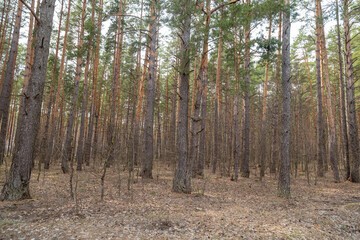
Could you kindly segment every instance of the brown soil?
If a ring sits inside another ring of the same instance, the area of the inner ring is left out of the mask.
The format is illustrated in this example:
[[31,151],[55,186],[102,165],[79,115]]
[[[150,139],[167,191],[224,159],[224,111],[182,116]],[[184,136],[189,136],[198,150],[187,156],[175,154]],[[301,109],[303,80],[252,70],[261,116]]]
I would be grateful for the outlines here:
[[[127,172],[121,172],[121,181],[120,196],[118,189],[118,171],[109,170],[105,181],[105,200],[100,202],[100,183],[101,171],[88,169],[79,173],[75,173],[74,186],[77,182],[76,201],[72,201],[69,196],[69,175],[62,175],[59,168],[48,172],[37,181],[37,171],[34,171],[31,183],[31,193],[33,199],[16,202],[0,202],[0,239],[360,239],[360,185],[347,182],[337,184],[333,183],[329,172],[327,178],[320,179],[315,186],[313,178],[309,186],[303,174],[291,179],[292,195],[290,200],[282,199],[276,196],[277,180],[268,176],[261,183],[254,175],[249,179],[241,179],[237,182],[232,182],[228,178],[208,175],[203,179],[193,179],[193,195],[171,193],[172,179],[172,171],[155,172],[153,180],[143,181],[139,179],[132,187],[131,191],[127,191]],[[2,169],[0,183],[5,182]]]

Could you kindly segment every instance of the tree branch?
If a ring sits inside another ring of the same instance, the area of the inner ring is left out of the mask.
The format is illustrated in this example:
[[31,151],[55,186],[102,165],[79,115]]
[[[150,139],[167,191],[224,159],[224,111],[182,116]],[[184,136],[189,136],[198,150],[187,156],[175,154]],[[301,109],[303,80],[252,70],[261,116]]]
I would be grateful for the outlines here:
[[225,6],[233,4],[241,0],[233,0],[231,1],[230,1],[226,3],[222,4],[210,11],[210,15],[214,13],[216,11],[224,7]]
[[31,13],[35,18],[38,23],[41,24],[41,21],[40,20],[34,11],[24,0],[20,0],[26,7],[27,8],[29,9]]
[[107,15],[103,17],[103,21],[107,20],[105,19],[109,17],[118,16],[125,17],[125,16],[129,17],[133,17],[138,19],[143,20],[142,18],[134,15],[124,14],[119,14],[121,15],[117,14],[109,14],[111,15]]

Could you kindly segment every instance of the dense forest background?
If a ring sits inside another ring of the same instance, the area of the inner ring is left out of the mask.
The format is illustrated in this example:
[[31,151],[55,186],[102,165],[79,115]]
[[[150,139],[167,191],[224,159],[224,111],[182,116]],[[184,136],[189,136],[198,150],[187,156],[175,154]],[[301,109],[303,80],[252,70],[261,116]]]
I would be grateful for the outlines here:
[[[21,124],[36,125],[35,129],[27,133],[34,136],[26,141],[28,161],[19,165],[29,176],[33,167],[48,169],[60,164],[64,173],[80,171],[86,166],[104,166],[104,177],[107,167],[119,164],[129,170],[129,189],[134,173],[145,178],[152,178],[153,165],[162,164],[176,166],[173,191],[191,192],[191,176],[204,176],[204,169],[211,168],[211,172],[237,180],[239,170],[242,177],[249,177],[250,172],[264,178],[265,172],[286,174],[284,181],[289,182],[289,172],[296,176],[300,167],[308,176],[315,174],[320,177],[327,171],[333,171],[336,183],[345,179],[359,183],[359,164],[357,90],[359,45],[358,2],[318,1],[295,1],[290,3],[279,1],[185,1],[176,3],[168,1],[59,1],[55,3],[49,50],[46,72],[39,89],[41,112],[22,124],[21,114],[27,114],[27,107],[37,108],[22,102],[32,78],[37,40],[38,26],[42,25],[40,1],[3,1],[1,8],[1,120],[1,162],[7,170],[17,149],[17,132],[21,132]],[[283,11],[290,16],[296,30],[289,36],[290,23],[284,23]],[[291,40],[288,57],[284,56],[284,40]],[[288,82],[283,79],[288,68],[291,75]],[[21,176],[22,182],[31,177]]]
[[[12,217],[13,211],[30,220],[21,227],[27,233],[32,223],[49,218],[60,219],[66,215],[91,219],[98,206],[102,216],[113,216],[116,211],[130,211],[145,219],[127,218],[142,230],[140,238],[145,238],[149,221],[162,231],[170,229],[191,229],[197,220],[193,213],[205,211],[209,226],[227,219],[224,233],[216,232],[217,236],[226,238],[232,226],[228,217],[234,214],[237,224],[245,215],[252,220],[251,208],[258,209],[269,222],[287,219],[286,237],[296,238],[302,235],[319,239],[327,236],[356,237],[360,226],[355,224],[359,218],[358,192],[360,155],[359,148],[359,112],[360,1],[317,0],[311,1],[281,0],[105,0],[1,0],[0,5],[0,165],[1,201],[8,200],[0,205],[9,220],[0,219],[0,227],[6,227],[6,237],[14,237],[11,226],[18,226]],[[249,230],[245,236],[284,237],[277,225],[273,228]],[[166,203],[150,213],[168,212],[168,217],[148,218],[147,211],[160,202]],[[184,231],[183,235],[208,236],[211,231],[204,224],[199,233]],[[125,209],[114,205],[114,190],[118,196]],[[306,214],[305,209],[319,213],[318,219]],[[323,212],[332,216],[333,222],[327,225]],[[36,210],[43,205],[56,214]],[[305,229],[291,230],[296,221]],[[25,199],[22,205],[6,203]],[[25,202],[32,197],[40,202]],[[243,209],[237,208],[238,204],[245,204]],[[319,236],[316,230],[317,226],[322,231]],[[178,205],[187,206],[182,211]]]

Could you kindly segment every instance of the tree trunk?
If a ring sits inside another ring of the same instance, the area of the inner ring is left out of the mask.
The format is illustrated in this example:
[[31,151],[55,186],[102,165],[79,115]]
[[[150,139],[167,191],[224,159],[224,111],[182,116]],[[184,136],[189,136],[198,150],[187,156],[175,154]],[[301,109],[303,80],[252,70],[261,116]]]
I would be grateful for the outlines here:
[[[237,37],[237,29],[235,26],[235,37],[234,35],[235,43],[235,49],[234,53],[235,65],[236,87],[236,93],[234,107],[234,140],[234,180],[238,182],[239,168],[241,154],[240,133],[240,99],[241,95],[240,88],[240,68],[241,62],[240,55],[242,47],[241,42],[240,44],[240,48],[239,50],[237,46],[239,45]],[[241,28],[240,30],[240,40],[242,39]]]
[[[47,148],[46,147],[48,143],[49,131],[50,119],[51,115],[51,111],[53,103],[54,94],[55,88],[55,77],[57,69],[58,52],[59,48],[60,40],[60,36],[62,23],[63,11],[64,0],[62,0],[61,5],[60,15],[59,22],[58,30],[56,47],[55,56],[54,67],[53,65],[52,74],[50,91],[49,100],[47,106],[46,118],[45,122],[44,133],[41,142],[40,156],[39,165],[44,162],[44,167],[45,169],[49,169],[49,165],[50,161],[46,161],[46,152]],[[29,70],[31,65],[32,64],[29,64]],[[55,110],[54,108],[53,111]]]
[[[249,97],[250,87],[250,45],[250,31],[251,33],[250,24],[250,17],[247,21],[245,28],[245,52],[244,65],[245,75],[243,95],[244,103],[244,127],[243,125],[244,150],[242,162],[241,167],[241,176],[249,179],[250,173],[249,167],[250,147],[250,101]],[[250,7],[250,0],[247,0],[247,3]],[[251,15],[250,13],[247,15]]]
[[[1,35],[0,42],[0,62],[1,62],[3,54],[3,47],[5,42],[5,38],[7,34],[6,35],[7,30],[9,17],[8,17],[11,7],[10,0],[8,0],[6,13],[5,14],[5,19],[3,23],[3,25],[1,25],[0,31]],[[5,7],[6,1],[4,1],[4,9],[2,10],[5,10]],[[11,25],[10,29],[12,27],[12,23]],[[1,89],[1,84],[0,87]]]
[[[102,20],[102,14],[103,0],[100,0],[98,17],[96,29],[96,38],[95,57],[93,69],[93,75],[92,96],[92,100],[90,114],[90,119],[88,129],[88,134],[86,139],[84,156],[86,163],[87,167],[88,166],[90,165],[91,153],[92,143],[94,128],[94,122],[96,113],[96,106],[98,101],[98,93],[97,95],[98,87],[98,73],[99,65],[100,43],[101,32]],[[95,8],[95,1],[93,0],[92,7]]]
[[320,31],[318,21],[316,21],[316,65],[317,87],[318,108],[317,129],[318,129],[317,136],[317,175],[319,177],[323,177],[324,175],[324,169],[323,164],[324,160],[325,148],[324,129],[323,122],[324,121],[323,116],[323,102],[322,91],[321,74],[321,70],[320,47]]
[[156,7],[158,3],[157,4],[157,0],[151,0],[150,14],[149,49],[149,68],[148,73],[146,103],[145,109],[144,144],[144,152],[142,158],[142,165],[141,174],[142,178],[148,178],[152,179],[153,157],[153,142],[154,110],[156,90],[156,84],[155,86],[156,76],[156,62],[157,28],[157,19],[158,15]]
[[[263,99],[262,120],[261,141],[261,147],[260,145],[261,153],[261,160],[260,175],[260,179],[265,176],[266,164],[266,141],[267,121],[267,115],[266,117],[267,111],[267,97],[268,79],[269,63],[269,59],[266,59],[265,68],[265,75],[264,84]],[[272,17],[270,17],[269,21],[268,38],[268,42],[271,38],[272,24]],[[269,48],[267,51],[267,58],[269,58]]]
[[182,10],[181,15],[181,37],[180,62],[180,66],[179,70],[180,76],[180,85],[179,90],[180,94],[179,105],[179,111],[177,135],[178,159],[173,181],[173,187],[172,189],[174,192],[191,193],[191,171],[188,156],[188,115],[189,87],[190,65],[190,41],[191,23],[190,0],[181,0],[181,4]]
[[114,67],[112,79],[111,99],[110,106],[109,123],[107,131],[107,147],[106,162],[106,166],[109,167],[113,163],[114,157],[115,132],[116,111],[117,93],[117,87],[119,82],[120,74],[120,68],[122,52],[122,42],[123,38],[122,29],[122,18],[121,14],[123,13],[123,2],[124,1],[120,0],[119,5],[119,10],[117,35],[116,40],[117,38],[114,54]]
[[82,55],[83,45],[84,29],[84,25],[86,14],[85,15],[86,7],[86,0],[83,1],[81,21],[80,32],[78,43],[78,52],[76,68],[76,73],[74,82],[75,82],[72,99],[67,123],[67,127],[64,146],[63,152],[62,163],[61,167],[64,174],[68,172],[68,163],[71,159],[72,154],[71,154],[75,147],[73,143],[73,132],[74,116],[76,109],[76,105],[78,97],[80,78],[81,78],[83,61]]
[[46,76],[48,55],[49,54],[50,40],[55,4],[55,0],[44,0],[41,5],[40,10],[40,15],[41,23],[37,23],[37,36],[34,54],[34,66],[27,90],[26,91],[21,105],[20,114],[16,136],[16,145],[9,176],[2,190],[0,199],[13,201],[30,198],[29,186],[31,174],[31,168],[34,158],[35,143],[40,123],[41,105]]
[[61,92],[62,86],[65,61],[66,49],[68,32],[70,19],[71,9],[71,0],[69,0],[68,5],[67,16],[65,26],[65,30],[63,44],[63,48],[60,66],[58,82],[57,90],[56,94],[55,101],[52,113],[51,122],[51,130],[50,137],[48,142],[44,164],[45,169],[48,169],[53,152],[54,141],[55,135],[56,127],[58,123],[58,118],[57,118],[59,110],[59,102],[61,98]]
[[[146,48],[145,55],[143,70],[143,73],[141,77],[139,74],[139,82],[138,93],[136,110],[135,127],[134,133],[133,156],[133,162],[136,166],[137,165],[139,146],[140,125],[141,112],[143,103],[143,102],[145,87],[145,79],[147,71],[149,60],[149,48]],[[141,60],[139,63],[139,68],[141,68],[140,65]],[[149,27],[150,29],[150,24]]]
[[[91,51],[91,47],[87,48],[87,54],[85,70],[84,75],[84,80],[83,95],[81,112],[80,129],[79,137],[78,142],[77,153],[76,158],[77,156],[77,171],[81,171],[82,170],[83,158],[84,143],[85,129],[85,122],[87,117],[85,113],[88,105],[88,81],[89,75],[88,77],[89,71],[90,59]],[[90,45],[91,46],[91,42],[90,40],[89,47]]]
[[[220,27],[219,40],[218,49],[217,62],[216,83],[215,95],[216,95],[215,99],[215,103],[214,128],[214,156],[213,160],[212,173],[215,174],[216,172],[217,165],[217,161],[219,157],[218,152],[220,132],[219,127],[220,129],[220,115],[221,93],[220,84],[222,75],[221,77],[222,58],[221,60],[223,41],[223,35],[221,25]],[[221,21],[223,13],[221,8],[221,17],[220,21]]]
[[350,163],[350,181],[356,183],[360,182],[359,169],[360,160],[359,151],[359,144],[358,129],[356,111],[355,90],[354,83],[355,85],[354,76],[354,70],[352,52],[351,36],[349,14],[349,5],[348,0],[344,0],[344,24],[345,44],[346,66],[347,79],[348,97],[348,112],[349,132],[350,154],[351,158]]
[[331,97],[331,88],[329,70],[325,38],[323,21],[322,16],[321,4],[321,0],[317,0],[317,11],[318,13],[317,18],[318,24],[320,28],[320,35],[321,43],[320,41],[321,49],[320,48],[323,59],[324,70],[325,76],[326,92],[327,110],[329,121],[329,135],[330,141],[329,152],[330,162],[333,171],[335,182],[339,182],[340,181],[338,169],[337,154],[336,130],[333,105]]
[[23,3],[19,0],[17,10],[15,24],[12,39],[10,45],[10,51],[6,66],[6,68],[1,90],[0,103],[0,118],[1,122],[0,139],[0,165],[2,164],[4,156],[5,150],[5,144],[8,125],[9,114],[9,110],[11,98],[12,89],[14,80],[14,73],[16,64],[16,60],[18,51],[18,47],[20,32],[21,23],[22,15],[22,9]]
[[[271,160],[270,173],[271,173],[275,174],[276,172],[277,163],[279,162],[279,147],[278,140],[279,132],[278,121],[279,110],[280,82],[281,60],[281,47],[279,44],[278,51],[278,55],[276,68],[275,79],[275,91],[273,117],[273,139],[272,143]],[[281,42],[282,32],[282,13],[280,10],[279,15],[278,37],[278,41]]]
[[281,197],[290,198],[290,158],[289,154],[290,142],[290,128],[291,124],[290,117],[291,112],[290,111],[291,95],[290,88],[291,86],[290,81],[291,77],[290,60],[290,29],[291,25],[290,18],[290,0],[285,0],[286,9],[283,15],[282,52],[282,103],[283,107],[282,118],[281,146],[281,154],[279,171],[278,190],[278,195]]

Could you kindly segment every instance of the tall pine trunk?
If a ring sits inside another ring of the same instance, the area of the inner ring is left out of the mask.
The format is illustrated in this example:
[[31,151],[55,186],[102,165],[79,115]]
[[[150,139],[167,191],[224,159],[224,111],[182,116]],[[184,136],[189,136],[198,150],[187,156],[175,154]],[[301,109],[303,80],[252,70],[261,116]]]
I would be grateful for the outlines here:
[[335,118],[333,105],[331,97],[331,87],[329,69],[325,38],[323,21],[322,14],[321,4],[321,0],[317,0],[317,19],[320,29],[320,39],[321,53],[323,60],[324,73],[325,77],[326,93],[326,103],[329,122],[329,140],[330,142],[329,147],[329,151],[330,163],[332,168],[335,181],[338,182],[340,181],[338,169],[337,154],[336,130],[335,122]]
[[59,22],[57,38],[55,56],[54,65],[52,71],[51,83],[50,92],[49,98],[47,106],[46,117],[44,131],[44,133],[41,141],[40,158],[39,166],[41,166],[41,163],[44,163],[44,167],[45,169],[49,169],[49,165],[50,161],[46,161],[46,152],[47,148],[46,147],[48,143],[49,132],[49,128],[51,115],[51,109],[52,109],[55,87],[55,79],[57,68],[58,54],[60,41],[60,37],[62,22],[63,12],[63,8],[64,0],[62,0],[61,5],[60,15]]
[[[250,100],[249,96],[250,88],[250,36],[251,29],[250,28],[250,23],[251,13],[248,13],[249,18],[247,21],[245,28],[245,47],[244,68],[245,74],[243,94],[244,108],[244,119],[243,132],[244,146],[244,150],[241,167],[241,176],[247,178],[250,176],[249,164],[250,152]],[[247,0],[247,3],[250,7],[250,0]]]
[[181,21],[181,37],[180,62],[179,75],[180,73],[180,83],[179,92],[180,96],[179,103],[179,111],[177,135],[177,139],[178,159],[175,171],[172,190],[175,192],[187,193],[191,193],[191,171],[188,156],[188,117],[189,87],[190,65],[190,43],[191,21],[191,0],[181,0],[182,11],[180,15]]
[[[269,63],[269,59],[266,59],[265,66],[265,77],[264,81],[263,100],[262,119],[261,140],[261,147],[260,145],[261,153],[261,161],[260,174],[260,178],[264,177],[265,176],[266,164],[267,163],[266,158],[266,141],[267,121],[267,95],[268,81]],[[272,17],[270,17],[269,22],[268,37],[268,41],[269,41],[271,37],[272,25]],[[267,56],[265,57],[269,58],[269,50],[267,50]]]
[[353,59],[352,54],[351,33],[350,29],[349,10],[349,4],[348,0],[344,0],[344,23],[345,45],[346,69],[347,78],[348,98],[348,112],[349,120],[348,118],[349,128],[349,132],[350,154],[351,158],[350,163],[350,182],[360,182],[359,169],[360,160],[359,151],[359,144],[358,129],[356,111],[355,88]]
[[153,133],[154,121],[154,107],[155,103],[156,87],[155,83],[156,79],[156,55],[157,51],[156,47],[157,43],[157,18],[158,14],[156,8],[157,4],[157,0],[152,0],[150,10],[150,20],[149,43],[149,65],[147,86],[146,103],[145,107],[144,140],[144,152],[142,156],[142,165],[141,174],[142,178],[152,178],[152,173],[154,153],[153,149],[154,141]]
[[16,18],[12,38],[10,45],[10,52],[7,60],[5,73],[1,89],[0,104],[0,118],[1,122],[0,139],[0,164],[2,164],[5,152],[5,144],[8,125],[9,113],[10,104],[11,100],[11,96],[14,79],[14,75],[15,69],[18,50],[18,46],[20,34],[20,30],[22,17],[22,11],[23,3],[19,0],[17,8]]
[[290,198],[290,156],[289,152],[290,146],[290,130],[291,122],[290,116],[291,112],[290,105],[291,101],[290,90],[291,85],[290,82],[291,78],[290,57],[290,29],[291,25],[290,18],[290,0],[285,0],[285,6],[286,8],[283,15],[282,52],[282,106],[283,110],[282,114],[281,133],[281,154],[279,170],[278,189],[278,195],[281,197]]
[[76,67],[76,73],[74,82],[74,86],[72,99],[69,112],[67,123],[67,127],[64,146],[63,153],[62,162],[61,166],[63,173],[68,173],[68,161],[70,161],[72,157],[72,152],[75,148],[73,141],[73,128],[76,108],[78,96],[80,80],[82,72],[83,59],[82,55],[83,45],[84,29],[84,25],[86,14],[85,15],[86,7],[86,0],[84,0],[82,7],[82,13],[81,18],[80,33],[78,41],[78,53]]
[[322,76],[321,72],[321,68],[320,45],[320,32],[319,23],[316,19],[316,68],[317,90],[317,126],[317,176],[319,177],[323,177],[324,175],[324,158],[326,149],[325,147],[324,128],[323,121],[324,123],[323,112],[323,104],[322,87],[321,76]]
[[[222,28],[220,25],[219,41],[218,45],[217,66],[216,79],[215,100],[214,130],[214,156],[213,160],[212,173],[215,174],[217,166],[217,161],[219,157],[218,151],[219,147],[220,135],[220,113],[221,95],[221,91],[220,87],[221,81],[221,72],[222,62],[221,55],[222,57],[223,37]],[[221,11],[221,19],[222,17],[223,13]]]
[[29,85],[25,93],[26,97],[22,98],[23,102],[19,114],[20,114],[16,136],[16,145],[9,176],[2,190],[0,199],[13,201],[30,198],[29,186],[31,174],[31,169],[34,157],[35,144],[40,123],[41,107],[43,93],[46,77],[48,54],[49,56],[50,39],[52,28],[53,17],[55,6],[55,0],[43,0],[40,9],[40,15],[41,23],[37,23],[36,41],[34,55],[34,66],[31,77],[29,81]]

